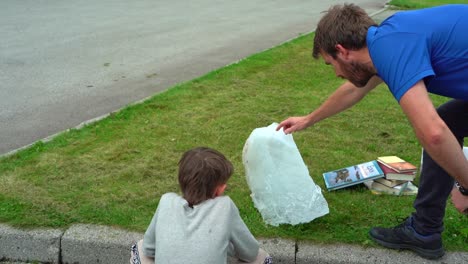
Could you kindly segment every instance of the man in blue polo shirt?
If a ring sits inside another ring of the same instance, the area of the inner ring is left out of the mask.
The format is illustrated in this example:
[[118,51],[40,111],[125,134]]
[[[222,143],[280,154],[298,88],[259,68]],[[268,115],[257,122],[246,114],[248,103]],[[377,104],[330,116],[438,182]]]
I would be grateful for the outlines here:
[[[398,12],[377,26],[364,10],[352,4],[332,6],[319,23],[315,34],[313,54],[315,58],[322,57],[326,64],[332,65],[337,76],[349,80],[342,85],[317,109],[306,116],[291,117],[280,123],[277,129],[283,128],[286,134],[307,128],[322,120],[345,110],[359,102],[365,95],[383,81],[387,85],[409,120],[418,138],[424,149],[419,191],[414,204],[415,212],[401,224],[393,228],[372,228],[369,233],[372,239],[383,246],[396,249],[411,249],[423,257],[433,259],[441,257],[444,253],[441,236],[446,203],[450,193],[454,206],[462,213],[468,212],[468,163],[462,152],[463,139],[468,136],[468,5],[450,5],[412,11]],[[435,110],[427,92],[454,98]]]

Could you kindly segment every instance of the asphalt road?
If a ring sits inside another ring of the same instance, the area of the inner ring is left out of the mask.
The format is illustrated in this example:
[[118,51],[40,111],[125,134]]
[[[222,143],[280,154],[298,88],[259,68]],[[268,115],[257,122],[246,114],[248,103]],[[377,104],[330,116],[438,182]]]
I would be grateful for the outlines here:
[[[233,1],[199,0],[195,1],[141,0],[90,0],[70,1],[48,0],[2,0],[0,7],[0,154],[4,154],[59,132],[119,109],[130,103],[146,98],[183,81],[189,80],[296,37],[300,34],[313,31],[322,12],[332,5],[344,1],[278,0],[239,0]],[[350,1],[358,4],[371,13],[381,9],[386,1],[377,0],[373,1]]]

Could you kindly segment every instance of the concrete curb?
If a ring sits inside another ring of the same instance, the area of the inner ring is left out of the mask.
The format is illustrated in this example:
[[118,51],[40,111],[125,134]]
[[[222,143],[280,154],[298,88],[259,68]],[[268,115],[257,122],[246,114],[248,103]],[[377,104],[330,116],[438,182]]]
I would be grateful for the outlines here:
[[132,232],[127,232],[123,230],[113,228],[106,226],[101,226],[78,224],[69,228],[64,234],[61,241],[61,263],[129,263],[130,255],[130,247],[133,241],[137,241],[143,237],[143,234]]
[[431,263],[457,264],[468,263],[468,252],[447,252],[441,259],[435,260],[429,260],[422,258],[410,251],[400,251],[381,248],[362,247],[360,246],[343,244],[329,245],[316,245],[305,242],[298,242],[298,251],[296,257],[296,264],[314,263],[333,264],[368,264],[383,263],[387,264],[396,263],[418,264]]
[[[130,246],[133,241],[137,241],[143,237],[143,233],[131,232],[106,226],[77,224],[64,231],[57,229],[45,229],[23,230],[0,224],[0,260],[7,260],[11,263],[25,262],[54,263],[77,263],[128,264],[130,255]],[[380,248],[367,248],[359,246],[342,244],[332,245],[321,245],[284,239],[259,239],[261,247],[271,254],[275,263],[299,264],[312,263],[344,263],[358,264],[391,263],[446,263],[461,264],[468,263],[468,252],[447,252],[444,257],[436,261],[426,260],[409,251],[397,251]],[[238,263],[233,259],[229,259],[228,264]]]
[[0,259],[6,259],[20,261],[36,260],[41,262],[50,263],[59,263],[60,249],[60,244],[63,231],[56,229],[45,229],[23,230],[17,229],[0,223]]

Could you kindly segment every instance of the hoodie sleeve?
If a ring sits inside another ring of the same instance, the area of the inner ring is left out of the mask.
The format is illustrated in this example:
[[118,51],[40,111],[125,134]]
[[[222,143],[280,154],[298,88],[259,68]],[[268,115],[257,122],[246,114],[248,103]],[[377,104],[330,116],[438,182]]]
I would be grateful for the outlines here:
[[230,236],[230,243],[232,243],[233,251],[234,255],[239,259],[243,261],[249,262],[253,262],[256,258],[258,254],[259,248],[259,244],[249,230],[240,216],[238,209],[231,200],[231,208],[232,230]]
[[156,256],[155,255],[156,237],[155,229],[156,231],[156,226],[158,215],[158,211],[159,207],[158,207],[155,212],[150,224],[147,229],[144,235],[142,250],[145,256],[152,257]]

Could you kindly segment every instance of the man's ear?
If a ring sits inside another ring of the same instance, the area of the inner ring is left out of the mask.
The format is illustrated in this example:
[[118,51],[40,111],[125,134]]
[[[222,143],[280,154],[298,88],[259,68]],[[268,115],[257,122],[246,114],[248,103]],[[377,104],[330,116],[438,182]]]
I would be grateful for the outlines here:
[[227,184],[221,184],[223,185],[218,185],[220,186],[216,187],[214,196],[217,197],[223,195],[224,192],[227,186]]
[[339,57],[343,60],[348,60],[349,54],[349,50],[345,48],[340,44],[336,44],[335,47],[335,48],[337,51],[337,57]]

